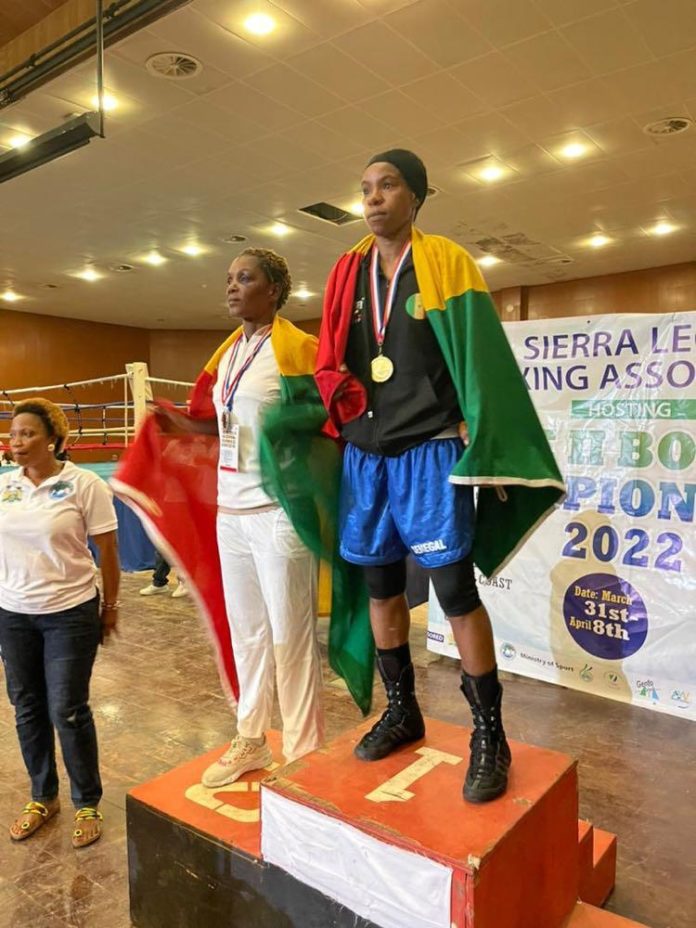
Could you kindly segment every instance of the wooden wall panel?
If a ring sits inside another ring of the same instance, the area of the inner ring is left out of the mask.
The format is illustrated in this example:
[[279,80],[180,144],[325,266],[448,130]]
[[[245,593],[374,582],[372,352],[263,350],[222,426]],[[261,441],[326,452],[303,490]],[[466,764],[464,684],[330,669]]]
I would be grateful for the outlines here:
[[0,7],[0,45],[8,42],[33,26],[66,1],[64,0],[2,0]]
[[528,319],[537,319],[581,315],[592,315],[608,313],[665,313],[696,310],[696,261],[688,263],[539,286],[528,287]]
[[149,361],[149,332],[144,329],[76,320],[0,309],[0,390],[88,379],[125,372],[125,363],[132,361]]

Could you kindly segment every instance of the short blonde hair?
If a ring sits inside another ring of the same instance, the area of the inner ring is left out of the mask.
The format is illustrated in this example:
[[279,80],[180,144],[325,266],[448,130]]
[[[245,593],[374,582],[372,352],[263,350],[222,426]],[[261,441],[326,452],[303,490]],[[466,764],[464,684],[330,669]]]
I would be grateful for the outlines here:
[[42,397],[35,397],[20,401],[14,406],[12,412],[13,418],[21,414],[32,414],[41,419],[49,436],[56,440],[56,454],[62,450],[70,430],[69,422],[63,410],[56,404]]

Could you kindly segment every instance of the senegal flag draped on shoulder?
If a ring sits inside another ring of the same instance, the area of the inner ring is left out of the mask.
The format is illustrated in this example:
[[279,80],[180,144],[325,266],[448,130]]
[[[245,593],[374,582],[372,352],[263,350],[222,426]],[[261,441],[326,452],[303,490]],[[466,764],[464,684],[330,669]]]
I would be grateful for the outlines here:
[[[424,234],[414,228],[412,234],[412,256],[421,299],[408,301],[407,311],[426,316],[434,331],[457,392],[463,418],[469,426],[469,443],[449,477],[452,482],[478,486],[478,496],[473,553],[475,563],[487,577],[500,570],[565,493],[564,483],[484,281],[477,266],[465,250],[445,237]],[[375,238],[370,234],[340,259],[329,276],[317,361],[316,381],[332,423],[332,431],[339,432],[342,424],[362,414],[367,406],[364,388],[356,378],[340,370],[345,356],[360,260],[371,250]]]

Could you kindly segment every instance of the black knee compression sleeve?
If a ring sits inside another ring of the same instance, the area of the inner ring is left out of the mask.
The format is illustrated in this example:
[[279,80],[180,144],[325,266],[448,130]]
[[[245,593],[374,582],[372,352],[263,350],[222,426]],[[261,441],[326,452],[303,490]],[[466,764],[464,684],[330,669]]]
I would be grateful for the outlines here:
[[477,609],[481,604],[475,578],[472,558],[470,554],[466,558],[448,565],[431,569],[430,575],[438,600],[446,616],[451,617],[465,615]]
[[406,589],[406,563],[404,559],[387,565],[377,566],[367,566],[363,568],[369,596],[374,599],[386,599],[403,594]]

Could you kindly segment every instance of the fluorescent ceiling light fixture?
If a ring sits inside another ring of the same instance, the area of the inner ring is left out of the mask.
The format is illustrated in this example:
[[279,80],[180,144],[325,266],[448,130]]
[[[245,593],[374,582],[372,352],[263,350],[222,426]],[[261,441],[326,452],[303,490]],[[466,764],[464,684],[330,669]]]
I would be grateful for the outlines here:
[[667,221],[660,221],[649,230],[652,235],[659,236],[664,236],[676,231],[677,227],[673,224]]
[[32,141],[32,137],[24,133],[16,133],[8,139],[9,146],[14,149],[22,149]]
[[500,263],[501,259],[493,255],[486,255],[476,260],[478,264],[484,267],[490,267]]
[[245,19],[243,24],[245,29],[252,34],[259,36],[264,36],[269,34],[274,30],[276,25],[275,21],[270,15],[261,12],[252,14]]
[[0,296],[5,302],[15,302],[24,298],[21,295],[10,289],[6,289]]
[[597,233],[589,238],[587,241],[588,245],[594,248],[600,248],[606,246],[612,242],[611,238],[601,233]]
[[[108,93],[104,93],[102,98],[103,104],[103,108],[105,112],[112,112],[119,106],[117,99],[112,95]],[[91,99],[91,104],[94,109],[98,109],[99,105],[99,99],[96,93]]]
[[203,247],[194,242],[186,244],[179,249],[182,253],[192,257],[198,256],[204,253]]
[[269,231],[274,235],[278,237],[284,237],[290,233],[290,228],[285,224],[280,222],[276,222],[270,227]]
[[0,156],[0,184],[86,145],[94,138],[99,136],[99,114],[89,112],[67,120],[59,126],[32,139],[31,144],[19,149],[13,149]]
[[304,300],[308,299],[314,295],[314,294],[307,289],[303,287],[294,292],[294,296],[300,300]]
[[83,270],[77,273],[73,275],[85,281],[92,282],[102,279],[103,275],[98,272],[92,267],[88,267]]
[[168,258],[166,258],[157,251],[153,250],[147,254],[142,257],[142,260],[152,266],[159,266],[166,262]]
[[579,158],[588,152],[588,145],[578,142],[571,142],[560,149],[559,152],[560,156],[566,159],[571,160]]

